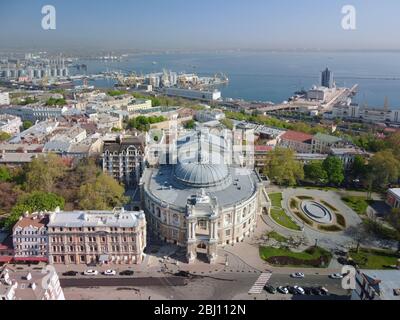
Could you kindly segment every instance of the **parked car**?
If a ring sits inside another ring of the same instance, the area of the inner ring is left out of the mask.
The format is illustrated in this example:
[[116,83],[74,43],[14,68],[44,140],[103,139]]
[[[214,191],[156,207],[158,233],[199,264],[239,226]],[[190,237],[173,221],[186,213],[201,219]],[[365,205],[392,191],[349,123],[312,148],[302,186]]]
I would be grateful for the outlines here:
[[104,271],[104,275],[109,276],[114,276],[116,275],[116,271],[111,269],[107,269],[109,270]]
[[302,287],[298,286],[295,286],[293,287],[296,293],[297,294],[301,295],[305,295],[305,291]]
[[329,277],[332,279],[343,279],[344,276],[342,274],[338,273],[333,273],[335,274],[331,274]]
[[329,293],[328,289],[324,288],[326,287],[321,287],[319,288],[321,295],[327,296],[326,295],[330,294]]
[[313,292],[311,287],[306,287],[302,288],[304,289],[306,295],[313,295]]
[[85,270],[83,274],[86,275],[90,276],[94,276],[98,275],[98,271],[93,269],[87,269],[89,270]]
[[313,295],[321,295],[320,292],[319,288],[317,288],[313,287],[312,289],[311,287],[311,291]]
[[294,295],[298,293],[297,292],[294,286],[291,286],[287,287],[287,288],[289,292],[289,293]]
[[291,276],[293,278],[303,278],[305,277],[304,273],[296,272],[297,273],[292,273]]
[[269,285],[265,285],[264,288],[268,293],[272,294],[276,294],[277,291],[276,288],[272,287],[274,286]]
[[278,292],[284,294],[288,294],[289,292],[288,288],[287,287],[279,286],[277,289]]
[[124,276],[132,276],[134,273],[134,271],[130,270],[123,270],[125,271],[121,271],[119,274],[119,275]]
[[64,276],[76,276],[78,273],[79,272],[73,271],[68,271],[61,274]]

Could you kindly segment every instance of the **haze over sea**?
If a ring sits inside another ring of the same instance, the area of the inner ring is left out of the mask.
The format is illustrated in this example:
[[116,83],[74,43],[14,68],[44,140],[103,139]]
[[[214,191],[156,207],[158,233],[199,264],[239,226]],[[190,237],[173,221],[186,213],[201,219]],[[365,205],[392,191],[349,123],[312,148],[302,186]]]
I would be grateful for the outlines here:
[[[242,52],[238,51],[226,53],[154,54],[138,55],[132,56],[125,60],[117,62],[106,62],[95,60],[83,60],[79,62],[88,64],[88,74],[98,73],[106,70],[141,73],[160,72],[163,68],[179,72],[195,72],[200,75],[213,75],[219,72],[225,73],[230,79],[229,85],[220,88],[224,98],[236,98],[254,101],[270,101],[277,103],[287,100],[296,91],[309,88],[313,85],[320,83],[320,72],[327,66],[333,71],[337,85],[349,87],[356,83],[360,85],[359,92],[354,101],[362,104],[366,103],[370,106],[383,106],[385,97],[388,97],[390,108],[400,108],[400,52],[252,52]],[[103,80],[95,84],[99,86],[113,85]]]

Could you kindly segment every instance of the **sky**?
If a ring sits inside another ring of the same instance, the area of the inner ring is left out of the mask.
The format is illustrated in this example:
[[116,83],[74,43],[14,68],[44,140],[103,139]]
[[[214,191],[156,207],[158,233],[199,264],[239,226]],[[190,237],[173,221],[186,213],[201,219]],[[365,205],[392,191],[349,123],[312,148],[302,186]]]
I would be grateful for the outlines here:
[[[400,40],[398,31],[400,30],[400,1],[396,0],[198,0],[14,0],[0,0],[0,49],[13,48],[34,48],[63,50],[79,48],[109,50],[222,50],[226,49],[285,50],[303,49],[340,50],[400,50]],[[41,12],[43,5],[53,5],[56,10],[56,30],[43,30],[41,26],[43,16]],[[353,5],[356,9],[356,30],[343,30],[341,23],[343,17],[342,10],[343,5]]]

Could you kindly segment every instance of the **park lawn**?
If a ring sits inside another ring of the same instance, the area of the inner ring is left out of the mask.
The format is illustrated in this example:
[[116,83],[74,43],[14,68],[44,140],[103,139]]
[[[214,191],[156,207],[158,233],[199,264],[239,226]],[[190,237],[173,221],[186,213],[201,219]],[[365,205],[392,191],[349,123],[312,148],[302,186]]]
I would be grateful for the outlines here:
[[271,216],[274,221],[280,225],[289,229],[291,229],[297,231],[301,230],[300,226],[299,226],[287,215],[283,209],[276,208],[272,208],[271,211]]
[[274,231],[272,231],[268,233],[268,237],[277,241],[278,242],[287,242],[288,239],[282,235]]
[[358,214],[361,215],[365,215],[368,207],[369,205],[369,203],[366,197],[358,196],[345,196],[347,197],[342,197],[342,201],[343,201]]
[[269,197],[271,201],[273,207],[277,207],[281,208],[282,206],[281,201],[282,203],[283,196],[282,198],[282,193],[272,193],[274,194],[269,194]]
[[307,261],[314,261],[324,256],[329,262],[332,257],[331,253],[319,247],[310,248],[302,252],[294,252],[289,249],[285,248],[278,248],[261,246],[259,250],[260,252],[260,256],[263,260],[267,260],[270,258],[282,257],[286,257],[302,261],[302,265],[296,264],[289,264],[285,266],[297,266],[297,267],[301,266],[308,267]]
[[399,258],[400,260],[400,255],[393,251],[387,250],[360,249],[359,252],[354,251],[350,251],[349,255],[358,266],[363,269],[390,269],[390,266],[395,266]]

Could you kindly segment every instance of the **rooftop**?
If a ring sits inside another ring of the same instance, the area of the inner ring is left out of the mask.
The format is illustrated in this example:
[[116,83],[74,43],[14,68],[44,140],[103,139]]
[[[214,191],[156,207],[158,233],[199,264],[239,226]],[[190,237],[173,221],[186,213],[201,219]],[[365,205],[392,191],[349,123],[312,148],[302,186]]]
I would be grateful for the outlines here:
[[314,137],[314,140],[319,140],[328,143],[333,144],[341,141],[342,139],[337,137],[321,133],[317,133]]
[[19,265],[18,267],[13,267],[10,265],[6,265],[2,270],[0,274],[0,294],[6,294],[10,290],[11,286],[15,286],[15,299],[20,300],[41,300],[45,298],[47,293],[46,292],[42,285],[42,280],[49,274],[53,275],[55,274],[48,271],[43,272],[44,268],[40,267],[32,267]]
[[138,226],[138,221],[145,218],[143,211],[126,211],[122,209],[116,210],[110,211],[56,211],[51,213],[50,216],[49,227],[96,227],[100,226],[115,227],[121,227],[132,228]]
[[313,138],[313,136],[312,135],[300,132],[292,131],[286,131],[281,137],[282,139],[306,143],[311,142],[311,141]]
[[[199,187],[191,187],[176,180],[174,176],[174,167],[170,165],[166,165],[156,169],[146,169],[144,176],[147,188],[151,194],[164,203],[183,209],[185,208],[189,197],[196,195],[199,191]],[[229,183],[221,185],[216,185],[204,188],[206,193],[210,196],[218,199],[219,206],[228,207],[246,200],[252,196],[256,190],[256,184],[259,180],[254,172],[247,168],[228,168],[231,179]]]
[[400,198],[400,188],[394,188],[387,190],[397,197]]
[[382,300],[400,300],[400,295],[395,295],[395,290],[400,290],[400,270],[360,270],[365,275],[367,279],[380,296]]
[[21,217],[19,221],[15,224],[14,229],[13,227],[14,230],[19,227],[21,228],[25,228],[30,226],[38,228],[42,228],[43,227],[47,224],[48,220],[48,216],[43,214],[31,214],[33,215],[25,216]]

